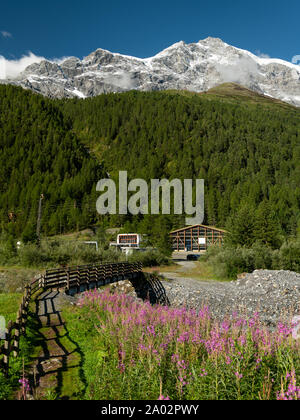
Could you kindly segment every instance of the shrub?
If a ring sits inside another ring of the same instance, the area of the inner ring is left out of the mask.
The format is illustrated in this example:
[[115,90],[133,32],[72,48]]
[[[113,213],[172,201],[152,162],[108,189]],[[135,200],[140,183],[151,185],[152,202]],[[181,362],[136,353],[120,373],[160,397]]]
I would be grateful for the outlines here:
[[51,241],[43,240],[40,245],[29,243],[24,244],[14,253],[11,247],[9,248],[7,244],[3,242],[0,243],[0,264],[7,265],[18,264],[27,267],[35,267],[48,268],[63,265],[79,265],[97,263],[105,263],[120,262],[128,260],[130,262],[142,262],[144,266],[155,266],[169,263],[169,258],[159,251],[138,252],[126,258],[126,255],[116,249],[101,247],[97,250],[93,247],[87,245],[79,242],[63,241],[60,242],[56,240]]
[[283,244],[279,251],[274,252],[273,259],[273,268],[275,269],[292,270],[290,271],[300,272],[300,238],[296,239],[290,240]]
[[29,243],[21,247],[21,248],[18,253],[20,263],[25,266],[28,267],[39,266],[45,264],[47,261],[47,254],[46,256],[43,250],[43,249],[34,244]]
[[164,255],[164,254],[159,251],[148,251],[146,252],[140,252],[134,253],[128,257],[128,261],[131,262],[140,262],[142,263],[144,267],[150,267],[162,265],[168,265],[170,261],[170,259]]
[[257,269],[271,269],[273,266],[273,258],[274,252],[269,247],[257,241],[252,247],[239,246],[235,247],[227,245],[222,248],[218,247],[210,247],[204,259],[212,266],[216,276],[222,278],[226,277],[229,278],[236,278],[237,274],[245,272],[251,272]]
[[17,251],[15,241],[13,237],[12,236],[8,236],[4,238],[2,238],[0,245],[0,263],[5,265],[6,261],[10,262],[10,264],[14,264],[16,262],[17,258]]

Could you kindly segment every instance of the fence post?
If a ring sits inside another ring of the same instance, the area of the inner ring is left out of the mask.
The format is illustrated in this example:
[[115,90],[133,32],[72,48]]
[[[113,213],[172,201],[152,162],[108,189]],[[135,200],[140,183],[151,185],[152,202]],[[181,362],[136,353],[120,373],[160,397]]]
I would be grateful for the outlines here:
[[24,305],[26,309],[27,309],[27,308],[29,304],[30,296],[29,287],[27,284],[25,287],[24,299],[25,297],[24,301],[25,299]]
[[89,291],[90,287],[90,276],[91,268],[92,267],[88,266],[87,281],[87,288]]
[[26,312],[24,302],[24,300],[22,300],[21,311],[21,331],[22,335],[25,335],[25,330],[26,316]]
[[105,265],[102,264],[99,268],[100,272],[101,286],[105,284],[105,278],[106,270]]
[[4,351],[4,356],[3,360],[4,364],[4,373],[7,378],[9,374],[9,360],[11,347],[10,343],[11,339],[12,321],[9,321],[5,332]]
[[103,267],[102,274],[103,279],[102,284],[104,285],[106,284],[107,272],[107,265],[106,263]]
[[45,287],[46,282],[45,281],[45,276],[43,275],[41,275],[39,279],[39,281],[38,285],[39,289],[44,289]]
[[80,290],[81,276],[80,266],[77,266],[77,291],[79,294]]
[[16,356],[17,358],[19,349],[20,331],[21,326],[20,323],[21,317],[21,313],[20,309],[19,309],[16,320],[15,325],[14,339],[13,346],[13,354],[15,358]]
[[66,287],[69,292],[70,286],[70,268],[68,267],[66,271],[66,277],[67,275],[66,282],[67,284]]
[[112,264],[110,264],[109,267],[109,272],[110,282],[108,283],[111,283],[113,277],[113,273],[114,269]]
[[98,284],[99,276],[98,265],[96,265],[95,268],[95,288],[97,288]]

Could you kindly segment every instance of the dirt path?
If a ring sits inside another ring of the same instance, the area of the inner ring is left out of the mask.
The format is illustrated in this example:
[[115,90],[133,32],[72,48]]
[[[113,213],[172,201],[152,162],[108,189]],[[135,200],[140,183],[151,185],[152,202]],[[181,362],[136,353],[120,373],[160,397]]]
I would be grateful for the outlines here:
[[35,301],[35,318],[38,324],[37,341],[38,356],[32,366],[32,381],[35,385],[34,397],[38,399],[76,399],[84,389],[85,385],[82,369],[82,353],[74,341],[70,339],[66,325],[62,318],[61,313],[63,302],[62,294],[57,291],[48,291],[42,293]]
[[176,267],[176,271],[174,270],[159,272],[162,276],[169,280],[176,280],[176,284],[177,283],[186,287],[190,287],[196,290],[201,290],[204,288],[211,288],[219,290],[224,290],[224,284],[226,289],[226,283],[215,280],[199,280],[188,276],[190,272],[197,267],[196,263],[191,261],[183,260],[174,260],[180,268]]

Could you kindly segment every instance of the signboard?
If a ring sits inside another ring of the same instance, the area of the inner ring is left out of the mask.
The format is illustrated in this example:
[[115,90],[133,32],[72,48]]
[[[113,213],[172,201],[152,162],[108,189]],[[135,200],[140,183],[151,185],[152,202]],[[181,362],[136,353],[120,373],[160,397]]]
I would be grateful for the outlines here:
[[199,238],[198,241],[199,245],[205,245],[206,243],[206,238]]

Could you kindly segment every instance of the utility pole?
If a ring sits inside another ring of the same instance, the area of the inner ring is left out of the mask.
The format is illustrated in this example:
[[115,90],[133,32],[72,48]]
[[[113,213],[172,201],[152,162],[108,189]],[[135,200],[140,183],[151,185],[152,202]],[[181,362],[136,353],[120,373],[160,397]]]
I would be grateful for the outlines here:
[[42,205],[42,200],[44,199],[44,195],[42,194],[40,195],[39,204],[38,212],[37,223],[37,230],[36,228],[37,242],[39,246],[40,244],[40,231],[41,223]]
[[[76,227],[78,233],[79,231],[79,223],[77,217],[77,215],[75,212],[76,216],[76,220],[77,219],[76,223]],[[74,204],[74,209],[77,209],[77,202],[75,199]]]

